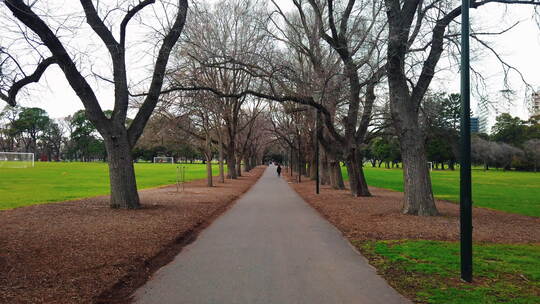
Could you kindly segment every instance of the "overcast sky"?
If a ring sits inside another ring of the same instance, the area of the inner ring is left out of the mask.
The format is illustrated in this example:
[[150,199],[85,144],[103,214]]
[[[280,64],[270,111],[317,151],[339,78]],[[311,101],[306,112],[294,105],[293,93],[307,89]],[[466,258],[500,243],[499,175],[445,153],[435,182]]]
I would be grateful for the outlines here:
[[[505,60],[520,70],[528,82],[533,85],[536,89],[540,88],[540,32],[536,23],[532,18],[532,9],[528,7],[515,5],[505,11],[501,5],[487,5],[479,9],[470,11],[475,25],[484,26],[497,25],[503,23],[510,24],[516,21],[522,21],[519,25],[508,32],[492,39]],[[33,86],[32,99],[21,99],[20,104],[24,106],[37,106],[45,109],[51,117],[58,118],[67,116],[82,108],[82,104],[69,86],[58,66],[54,66],[47,71],[40,85]],[[486,53],[473,63],[487,80],[489,96],[496,102],[496,93],[504,88],[500,65],[493,55]],[[440,74],[431,87],[450,92],[459,92],[459,72],[457,67],[453,67],[448,71]],[[516,91],[515,102],[510,108],[511,114],[526,118],[528,114],[525,101],[524,86],[515,73],[511,78],[512,88]],[[111,87],[103,84],[98,87],[94,86],[103,109],[112,109],[113,99]],[[281,7],[290,7],[289,0],[277,0]],[[138,56],[132,56],[132,62],[136,64],[141,62]],[[74,1],[64,1],[62,5],[75,5]],[[98,64],[103,66],[108,64],[106,60]],[[144,69],[138,69],[137,73],[145,73]],[[473,111],[477,98],[473,97]]]

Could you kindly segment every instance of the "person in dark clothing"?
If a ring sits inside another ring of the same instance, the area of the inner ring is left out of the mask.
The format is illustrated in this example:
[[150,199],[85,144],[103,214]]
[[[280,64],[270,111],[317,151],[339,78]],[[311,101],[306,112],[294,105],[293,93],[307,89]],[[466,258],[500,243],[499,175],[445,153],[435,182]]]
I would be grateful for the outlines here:
[[280,165],[278,163],[277,170],[278,177],[280,177],[281,171],[282,170]]

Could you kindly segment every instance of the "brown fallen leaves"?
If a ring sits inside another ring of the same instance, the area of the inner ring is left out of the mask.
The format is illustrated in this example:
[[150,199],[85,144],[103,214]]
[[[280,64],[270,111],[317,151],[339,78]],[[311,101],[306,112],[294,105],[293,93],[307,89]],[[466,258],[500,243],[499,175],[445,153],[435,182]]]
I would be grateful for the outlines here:
[[[315,195],[315,182],[306,180],[299,184],[295,183],[289,183],[302,197],[340,230],[350,239],[361,240],[378,240],[417,239],[459,241],[459,204],[437,200],[437,207],[442,215],[435,217],[421,217],[400,214],[403,193],[377,188],[370,188],[373,197],[361,197],[353,198],[348,190],[334,190],[327,186],[321,186],[320,195]],[[519,215],[481,208],[473,208],[474,242],[516,243],[540,243],[540,218]]]
[[260,166],[235,181],[227,180],[225,184],[214,182],[215,187],[208,188],[204,179],[187,183],[184,192],[177,193],[174,186],[139,191],[143,207],[139,210],[110,210],[107,197],[99,197],[67,202],[32,206],[10,210],[0,211],[0,303],[76,303],[113,302],[115,293],[128,294],[130,290],[143,283],[152,272],[168,261],[203,228],[213,219],[226,210],[236,199],[253,185],[265,169]]

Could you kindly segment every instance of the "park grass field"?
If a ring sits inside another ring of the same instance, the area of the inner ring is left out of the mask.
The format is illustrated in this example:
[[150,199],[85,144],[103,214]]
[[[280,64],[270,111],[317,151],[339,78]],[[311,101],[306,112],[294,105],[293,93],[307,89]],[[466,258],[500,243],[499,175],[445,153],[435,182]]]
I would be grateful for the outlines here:
[[370,260],[373,265],[401,292],[406,294],[411,298],[422,303],[464,304],[471,303],[504,303],[513,304],[538,303],[540,295],[540,246],[531,244],[524,245],[514,244],[475,244],[473,261],[474,269],[474,284],[464,283],[458,279],[460,271],[459,243],[424,240],[399,240],[397,241],[381,241],[353,242]]
[[[106,163],[93,162],[89,163],[74,162],[68,163],[36,162],[34,168],[0,168],[0,210],[50,202],[55,202],[101,195],[106,195],[110,193],[109,186],[108,168]],[[185,166],[185,181],[206,178],[206,169],[204,164],[166,164],[136,163],[135,168],[138,188],[143,189],[176,183],[177,166]],[[218,166],[214,164],[213,169],[215,175],[218,175]]]
[[[484,207],[519,214],[531,216],[540,217],[540,173],[507,171],[492,170],[484,171],[480,169],[475,169],[472,171],[473,193],[473,206]],[[455,202],[459,202],[459,170],[452,171],[450,170],[439,171],[433,170],[431,174],[434,194],[436,198]],[[403,191],[403,174],[401,169],[393,169],[373,168],[367,165],[364,169],[368,185],[376,187],[389,189],[397,191]],[[342,168],[344,178],[348,179],[346,168]]]

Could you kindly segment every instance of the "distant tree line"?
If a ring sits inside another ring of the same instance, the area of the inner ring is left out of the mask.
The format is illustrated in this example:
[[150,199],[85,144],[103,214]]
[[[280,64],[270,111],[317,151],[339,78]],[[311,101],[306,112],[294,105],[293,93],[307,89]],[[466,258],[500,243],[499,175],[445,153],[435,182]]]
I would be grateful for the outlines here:
[[51,119],[45,110],[37,107],[16,107],[6,106],[0,113],[0,151],[35,153],[35,160],[48,161],[73,160],[81,161],[104,160],[106,156],[103,140],[99,137],[94,126],[87,118],[83,110],[78,111],[72,115],[61,119]]
[[[107,161],[107,154],[103,140],[92,123],[87,117],[84,110],[80,110],[71,115],[64,118],[56,119],[50,118],[45,110],[37,107],[16,107],[6,106],[0,113],[0,152],[19,152],[34,153],[36,160],[45,161]],[[205,147],[201,143],[201,131],[193,120],[197,117],[193,114],[185,115],[191,119],[180,119],[160,115],[164,112],[159,112],[150,119],[138,143],[130,153],[134,161],[153,161],[154,157],[165,156],[174,158],[176,162],[188,162],[192,163],[200,160],[204,163],[209,160],[218,158],[219,150],[215,144],[211,146],[209,152],[209,158],[205,156]],[[259,154],[250,154],[252,167],[261,162]],[[104,111],[105,115],[110,116],[112,111]],[[252,134],[257,134],[265,130],[258,130]],[[243,137],[238,137],[238,141],[242,143]],[[132,121],[128,118],[127,125]],[[217,138],[212,141],[217,142]]]
[[483,165],[486,171],[490,168],[501,168],[505,170],[515,169],[516,170],[537,171],[540,163],[540,117],[536,116],[525,121],[517,117],[513,117],[507,113],[503,113],[496,118],[496,122],[492,129],[492,135],[480,134],[472,138],[472,153],[473,161],[478,165]]
[[[69,116],[59,119],[50,118],[45,110],[37,107],[16,107],[6,106],[0,113],[0,152],[17,152],[34,153],[36,160],[45,161],[106,161],[107,155],[103,140],[92,123],[87,118],[84,110],[80,110]],[[149,145],[143,142],[132,150],[132,155],[135,160],[152,161],[155,156],[171,156],[178,160],[191,161],[204,158],[190,142],[185,142],[174,145],[170,141],[160,142],[156,142]],[[111,114],[105,111],[106,116]]]
[[[472,156],[474,164],[478,166],[483,166],[486,171],[492,168],[508,170],[537,171],[540,163],[540,117],[533,117],[528,120],[522,120],[507,113],[499,114],[490,135],[484,133],[472,134]],[[460,99],[459,94],[436,93],[428,96],[422,105],[422,122],[426,135],[426,149],[428,161],[432,162],[433,168],[443,170],[447,168],[453,170],[459,161]],[[365,159],[369,161],[374,168],[383,166],[387,168],[398,166],[402,161],[397,134],[390,128],[386,128],[368,143],[365,154]]]

